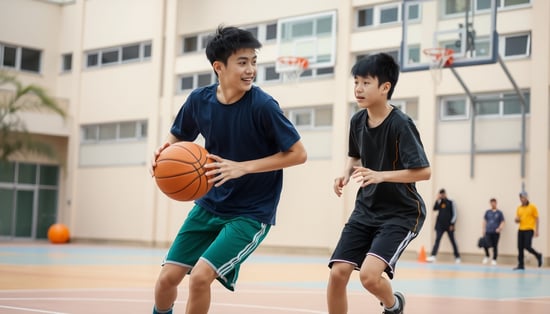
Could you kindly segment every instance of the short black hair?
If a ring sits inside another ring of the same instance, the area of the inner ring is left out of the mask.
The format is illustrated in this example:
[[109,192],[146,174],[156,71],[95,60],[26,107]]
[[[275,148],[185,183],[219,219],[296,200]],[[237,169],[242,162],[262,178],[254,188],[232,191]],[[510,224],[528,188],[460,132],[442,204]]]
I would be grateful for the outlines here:
[[445,188],[444,190],[443,188],[439,190],[439,194],[443,194],[446,193]]
[[209,37],[206,49],[206,55],[210,63],[213,64],[216,60],[226,64],[229,57],[238,50],[247,48],[258,49],[262,47],[262,44],[254,36],[251,32],[236,27],[220,25],[214,34]]
[[399,66],[396,62],[393,57],[385,53],[379,53],[360,58],[352,68],[351,73],[355,78],[356,76],[365,77],[370,76],[378,79],[380,87],[383,83],[390,82],[391,86],[386,99],[391,99],[395,86],[397,83],[399,75]]

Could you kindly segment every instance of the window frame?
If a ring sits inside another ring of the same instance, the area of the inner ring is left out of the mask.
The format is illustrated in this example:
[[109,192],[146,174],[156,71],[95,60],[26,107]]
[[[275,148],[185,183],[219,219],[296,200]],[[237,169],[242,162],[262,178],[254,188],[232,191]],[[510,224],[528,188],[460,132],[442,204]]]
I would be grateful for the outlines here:
[[[103,48],[85,51],[83,61],[85,69],[89,69],[98,68],[131,63],[143,62],[147,61],[151,59],[152,49],[152,41],[145,41],[143,42],[131,43],[113,47]],[[123,54],[124,48],[131,47],[133,46],[139,46],[138,53],[140,55],[136,58],[134,58],[123,60]],[[116,52],[117,56],[116,60],[111,62],[103,62],[103,54]],[[90,58],[96,58],[96,63],[91,65]],[[147,55],[147,49],[151,52]]]
[[[18,71],[29,73],[35,73],[40,74],[42,70],[42,66],[43,52],[42,50],[28,47],[13,45],[0,42],[0,69],[12,69]],[[32,66],[34,67],[38,68],[35,70],[28,68],[24,68],[25,64],[27,60],[23,58],[24,49],[30,52],[35,52],[37,56],[31,59],[37,64]],[[5,65],[5,58],[6,48],[13,49],[14,56],[13,65]]]
[[[147,120],[133,120],[131,121],[120,121],[111,123],[89,124],[84,124],[80,126],[80,138],[81,144],[95,144],[119,142],[144,141],[147,137]],[[131,123],[135,124],[134,136],[121,136],[121,125],[126,124]],[[107,134],[101,132],[103,128],[114,128],[114,135],[108,138],[101,138],[103,134]]]

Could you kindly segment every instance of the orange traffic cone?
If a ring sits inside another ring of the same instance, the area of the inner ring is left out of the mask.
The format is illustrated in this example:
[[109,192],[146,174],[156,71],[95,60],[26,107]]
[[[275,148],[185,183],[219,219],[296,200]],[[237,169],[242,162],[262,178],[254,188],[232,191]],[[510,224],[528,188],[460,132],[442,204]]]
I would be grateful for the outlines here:
[[427,262],[426,253],[424,246],[421,246],[420,253],[419,251],[418,258],[418,262],[423,263]]

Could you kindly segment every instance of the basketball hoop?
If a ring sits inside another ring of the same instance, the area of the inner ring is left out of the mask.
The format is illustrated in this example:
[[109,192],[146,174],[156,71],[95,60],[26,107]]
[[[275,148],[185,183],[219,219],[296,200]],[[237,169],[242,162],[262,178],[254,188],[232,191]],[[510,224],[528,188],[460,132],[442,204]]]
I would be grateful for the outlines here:
[[453,59],[454,52],[452,49],[437,47],[434,48],[428,48],[423,50],[423,53],[431,58],[429,68],[432,75],[432,78],[435,83],[438,84],[441,82],[442,76],[442,68],[450,66],[453,64],[454,58]]
[[276,68],[276,72],[283,75],[283,81],[297,81],[302,73],[308,68],[309,62],[307,58],[291,56],[282,56],[277,58]]

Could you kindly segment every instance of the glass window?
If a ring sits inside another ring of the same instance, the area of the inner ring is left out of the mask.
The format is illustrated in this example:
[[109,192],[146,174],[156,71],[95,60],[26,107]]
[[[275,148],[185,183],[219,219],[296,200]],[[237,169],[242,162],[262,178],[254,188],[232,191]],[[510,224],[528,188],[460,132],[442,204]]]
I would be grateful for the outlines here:
[[148,125],[146,121],[140,121],[139,123],[138,121],[139,134],[138,138],[146,138],[148,133],[148,129],[147,127]]
[[98,53],[89,53],[87,57],[87,66],[90,67],[97,66],[99,58]]
[[[512,6],[526,4],[528,4],[532,1],[530,0],[504,0],[504,6]],[[497,2],[502,2],[502,0],[497,0]]]
[[297,127],[300,126],[310,126],[312,121],[311,113],[312,112],[308,110],[306,111],[300,111],[294,112],[293,117],[294,115],[294,122]]
[[408,8],[408,14],[407,19],[410,20],[416,20],[420,19],[420,9],[418,4],[413,4],[415,5],[409,5]]
[[[515,93],[511,94],[504,94],[503,97],[504,98],[503,103],[503,115],[517,115],[521,114],[521,105],[520,101],[518,97]],[[523,95],[525,99],[526,103],[525,113],[529,113],[530,111],[530,92],[529,94],[528,92]]]
[[117,135],[116,124],[105,124],[99,126],[99,140],[115,140]]
[[119,138],[123,139],[134,138],[136,137],[136,123],[134,122],[121,122],[119,125]]
[[67,71],[71,71],[72,69],[72,53],[67,53],[69,54],[63,54],[62,57],[62,71],[66,72]]
[[198,49],[198,40],[197,36],[192,36],[190,37],[185,37],[183,41],[183,51],[184,53],[197,51]]
[[322,34],[330,34],[332,31],[332,16],[324,16],[326,17],[321,17],[317,19],[317,26],[316,33],[317,35]]
[[21,51],[21,67],[20,65],[21,70],[25,70],[35,72],[39,72],[40,70],[40,60],[41,52],[38,50],[30,49],[26,48],[22,48]]
[[150,58],[151,56],[152,44],[149,43],[144,45],[144,58]]
[[276,39],[277,35],[277,25],[275,22],[274,24],[270,24],[266,25],[266,40],[271,40]]
[[15,175],[15,163],[11,162],[0,162],[0,182],[8,182],[10,183],[14,181]]
[[98,138],[98,126],[94,125],[90,126],[83,126],[82,128],[82,132],[83,140],[86,141],[96,141]]
[[210,73],[206,73],[204,74],[199,74],[198,77],[198,87],[206,86],[211,84],[212,82],[212,78],[211,80],[212,74]]
[[58,177],[59,169],[57,166],[45,165],[41,165],[40,168],[40,175],[39,184],[42,185],[46,185],[57,186],[58,182]]
[[380,24],[393,23],[398,21],[398,17],[399,11],[398,7],[392,7],[390,8],[381,8],[380,11]]
[[13,189],[0,188],[0,199],[2,200],[0,203],[0,236],[12,236],[13,233],[12,228],[13,214],[14,202],[15,190]]
[[266,67],[265,68],[265,80],[268,81],[279,80],[280,78],[280,74],[275,71],[275,66],[268,66]]
[[370,26],[374,24],[374,10],[373,8],[369,8],[367,9],[360,10],[359,9],[357,19],[358,17],[357,26],[359,27],[366,26]]
[[37,166],[36,164],[30,164],[20,163],[18,169],[18,178],[17,182],[20,183],[31,184],[35,184],[36,182]]
[[445,15],[447,15],[466,12],[466,6],[469,4],[470,0],[445,0],[447,1],[442,1],[444,2],[445,10]]
[[17,48],[13,47],[5,46],[3,48],[3,60],[2,65],[6,67],[16,67]]
[[139,59],[139,57],[140,45],[133,45],[131,46],[127,46],[122,48],[122,61],[132,60],[135,59]]
[[475,107],[476,109],[476,115],[499,115],[500,111],[500,101],[498,100],[478,100]]
[[442,113],[442,118],[466,118],[467,116],[467,112],[466,99],[448,99],[443,102],[442,110],[441,115]]
[[475,6],[476,4],[476,10],[483,10],[490,9],[491,7],[491,0],[477,0]]
[[180,82],[181,84],[180,88],[182,89],[180,90],[187,90],[192,89],[194,88],[193,84],[194,78],[193,80],[193,76],[186,76],[182,77]]
[[112,51],[103,51],[101,55],[101,64],[105,64],[116,63],[119,61],[119,52],[118,50],[114,50]]
[[504,56],[525,56],[529,55],[529,35],[525,35],[509,36],[505,37],[505,41]]

